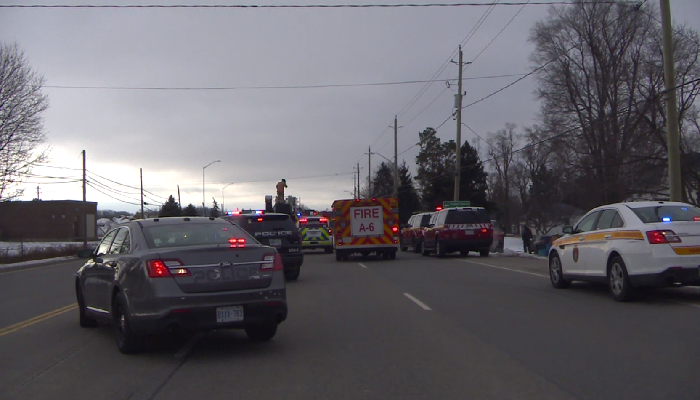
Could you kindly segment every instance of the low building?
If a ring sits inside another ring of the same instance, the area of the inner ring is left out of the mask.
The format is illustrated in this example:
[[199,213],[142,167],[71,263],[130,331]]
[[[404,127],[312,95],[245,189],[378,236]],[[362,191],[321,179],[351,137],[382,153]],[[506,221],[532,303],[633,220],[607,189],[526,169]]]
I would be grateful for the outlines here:
[[97,203],[68,200],[57,200],[53,201],[36,200],[32,201],[12,201],[0,202],[0,241],[80,241],[84,239],[87,226],[87,240],[97,240],[96,225]]

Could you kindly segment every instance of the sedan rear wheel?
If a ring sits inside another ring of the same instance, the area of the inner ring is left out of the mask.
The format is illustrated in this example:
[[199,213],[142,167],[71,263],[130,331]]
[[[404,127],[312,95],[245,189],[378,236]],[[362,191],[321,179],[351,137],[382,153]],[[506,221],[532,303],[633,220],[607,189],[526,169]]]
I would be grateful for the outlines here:
[[245,327],[245,331],[250,340],[255,341],[268,341],[273,338],[276,334],[278,324],[268,324],[266,325],[253,325]]
[[611,258],[608,270],[609,287],[615,301],[622,302],[632,301],[634,295],[634,289],[631,284],[629,278],[624,262],[621,257],[618,256]]
[[570,286],[570,281],[565,280],[563,277],[561,261],[557,253],[553,253],[549,260],[549,264],[550,280],[553,287],[558,289],[567,288]]
[[113,315],[118,349],[125,354],[137,353],[143,350],[143,342],[142,338],[134,333],[131,328],[130,321],[130,315],[125,297],[123,292],[119,292],[114,300],[113,309]]

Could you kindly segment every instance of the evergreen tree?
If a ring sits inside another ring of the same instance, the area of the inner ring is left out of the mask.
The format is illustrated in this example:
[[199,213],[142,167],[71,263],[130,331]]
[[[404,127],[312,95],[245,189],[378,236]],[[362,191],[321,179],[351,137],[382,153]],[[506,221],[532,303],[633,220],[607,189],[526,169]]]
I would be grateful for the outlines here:
[[419,133],[419,140],[420,150],[416,158],[416,162],[418,169],[416,179],[422,199],[424,209],[432,210],[437,206],[442,204],[444,200],[452,200],[454,189],[454,168],[455,146],[453,140],[443,144],[436,135],[437,131],[430,127]]
[[393,166],[387,163],[382,162],[379,167],[372,182],[372,192],[370,197],[391,197],[393,194],[393,187],[394,183],[393,178]]
[[197,211],[196,207],[192,204],[190,203],[184,210],[183,208],[182,215],[185,216],[193,216],[191,217],[197,216]]
[[460,167],[461,171],[460,180],[460,200],[466,200],[470,201],[472,205],[484,207],[491,209],[490,205],[487,201],[487,176],[479,156],[475,148],[471,146],[466,140],[460,150],[461,156]]
[[161,217],[167,217],[180,216],[182,211],[179,203],[175,201],[174,197],[171,194],[168,199],[162,206],[158,216]]
[[398,167],[399,179],[398,197],[399,209],[399,218],[401,224],[405,224],[413,213],[420,209],[420,199],[414,186],[413,179],[404,160],[403,163]]
[[213,206],[210,211],[210,217],[218,218],[220,215],[221,214],[220,211],[218,204],[218,203],[213,197]]

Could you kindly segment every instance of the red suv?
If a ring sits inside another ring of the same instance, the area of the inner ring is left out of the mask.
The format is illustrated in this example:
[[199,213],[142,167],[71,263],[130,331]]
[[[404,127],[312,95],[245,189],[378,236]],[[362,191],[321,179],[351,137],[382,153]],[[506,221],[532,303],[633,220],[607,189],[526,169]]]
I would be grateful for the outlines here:
[[405,226],[403,228],[401,232],[401,246],[400,244],[401,251],[406,251],[409,246],[412,247],[414,252],[417,253],[421,252],[422,243],[424,230],[428,227],[433,212],[428,212],[426,213],[420,213],[412,215]]
[[422,255],[426,256],[433,252],[439,257],[443,257],[448,253],[459,251],[461,255],[465,256],[471,251],[479,252],[480,256],[485,257],[489,255],[491,245],[493,241],[493,226],[489,215],[483,207],[459,207],[457,208],[448,208],[434,213],[428,227],[424,233]]

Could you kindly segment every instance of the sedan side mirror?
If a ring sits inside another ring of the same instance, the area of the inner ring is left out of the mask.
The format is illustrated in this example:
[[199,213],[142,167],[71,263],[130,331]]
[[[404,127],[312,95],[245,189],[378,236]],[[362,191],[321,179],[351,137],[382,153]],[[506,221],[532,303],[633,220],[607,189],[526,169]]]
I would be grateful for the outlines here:
[[86,248],[78,251],[77,255],[79,258],[83,258],[88,259],[93,257],[94,251],[96,249],[90,248]]
[[562,232],[565,234],[572,234],[574,231],[572,226],[565,226],[564,228],[563,226]]

